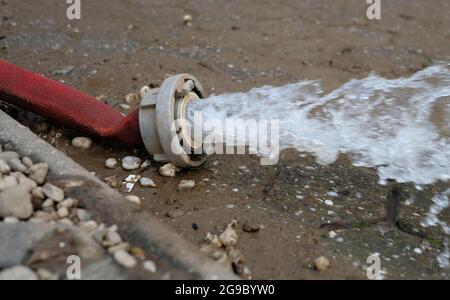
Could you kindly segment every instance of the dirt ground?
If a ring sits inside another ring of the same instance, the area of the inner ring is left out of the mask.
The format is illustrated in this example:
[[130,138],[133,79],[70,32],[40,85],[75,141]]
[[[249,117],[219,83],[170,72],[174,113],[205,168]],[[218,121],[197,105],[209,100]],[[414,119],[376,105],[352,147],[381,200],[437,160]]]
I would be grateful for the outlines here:
[[[433,61],[450,59],[450,3],[446,0],[399,0],[382,2],[382,20],[370,21],[366,18],[366,0],[332,0],[276,1],[258,0],[238,1],[110,0],[82,1],[82,16],[80,21],[69,21],[66,17],[66,1],[42,0],[36,1],[14,0],[0,0],[0,58],[54,78],[101,99],[125,113],[131,112],[120,107],[126,95],[146,84],[158,85],[170,74],[191,73],[201,80],[208,93],[244,91],[262,85],[281,85],[306,79],[321,79],[327,92],[351,79],[364,77],[373,71],[390,78],[409,75],[430,65]],[[443,249],[445,237],[438,228],[424,229],[419,225],[428,212],[432,196],[450,187],[449,183],[439,183],[417,192],[412,185],[402,185],[403,193],[398,222],[392,226],[386,221],[389,187],[379,185],[375,170],[353,167],[344,156],[331,166],[319,166],[310,155],[293,151],[285,151],[276,167],[260,167],[258,158],[247,156],[213,156],[201,169],[184,170],[174,179],[160,177],[156,161],[143,174],[154,179],[158,186],[154,189],[135,188],[133,193],[143,198],[143,209],[153,212],[188,240],[200,245],[208,232],[219,233],[233,218],[238,221],[238,249],[242,252],[253,279],[365,279],[366,258],[375,252],[380,254],[384,277],[388,279],[421,279],[450,278],[449,270],[438,267],[436,258]],[[24,121],[46,140],[103,179],[114,176],[121,180],[131,173],[120,170],[107,170],[104,166],[105,158],[134,154],[146,159],[145,151],[98,140],[91,150],[81,151],[70,146],[70,140],[78,134],[53,123],[48,130],[41,131],[29,121]],[[331,268],[324,272],[314,271],[313,262],[319,255],[331,259]],[[177,186],[181,179],[193,179],[198,183],[192,191],[177,192]],[[258,233],[245,233],[242,228],[245,221],[262,225]],[[185,26],[183,18],[187,13],[192,16],[192,26]],[[175,219],[167,217],[167,212],[181,211]],[[334,204],[329,207],[323,202],[330,198]],[[450,214],[446,212],[443,217],[448,223]],[[332,198],[326,193],[337,192]],[[413,203],[403,200],[415,198]]]

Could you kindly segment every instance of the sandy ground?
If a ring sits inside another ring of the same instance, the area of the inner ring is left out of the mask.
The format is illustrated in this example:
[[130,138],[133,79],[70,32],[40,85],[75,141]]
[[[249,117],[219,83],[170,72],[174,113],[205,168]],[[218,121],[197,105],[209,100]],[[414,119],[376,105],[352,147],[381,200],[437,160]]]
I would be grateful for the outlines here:
[[[266,84],[279,85],[306,79],[322,79],[324,88],[329,91],[352,78],[363,78],[373,71],[390,78],[409,75],[439,60],[450,60],[450,3],[446,0],[400,0],[383,2],[381,21],[369,21],[366,17],[366,0],[352,0],[268,1],[264,0],[234,1],[112,0],[82,1],[82,20],[70,22],[66,17],[66,1],[50,1],[0,0],[0,58],[10,61],[64,82],[94,96],[104,96],[106,102],[118,108],[126,95],[146,84],[159,85],[169,74],[190,73],[201,79],[208,93],[243,91]],[[449,270],[437,267],[436,257],[443,249],[444,236],[438,229],[424,230],[420,224],[429,208],[431,196],[449,187],[449,183],[439,183],[419,192],[409,185],[403,185],[403,200],[413,197],[417,200],[412,204],[402,201],[397,225],[390,225],[386,220],[388,187],[377,185],[378,179],[375,170],[352,167],[344,156],[328,167],[316,164],[311,156],[287,150],[276,167],[261,167],[257,158],[245,156],[212,156],[206,165],[196,170],[185,170],[174,179],[159,177],[156,163],[143,174],[156,180],[158,188],[151,190],[136,187],[133,193],[143,198],[143,209],[153,212],[187,239],[200,245],[207,232],[219,233],[233,219],[238,220],[239,248],[254,279],[365,279],[364,265],[369,254],[380,253],[385,278],[450,278]],[[99,141],[87,152],[70,147],[70,139],[77,134],[54,124],[45,132],[38,132],[42,137],[103,179],[112,176],[122,179],[130,173],[120,170],[106,170],[103,165],[106,158],[135,154],[145,158],[145,151]],[[313,267],[313,260],[323,255],[331,259],[331,268],[325,272],[316,272]],[[187,192],[176,192],[180,179],[193,179],[198,183],[194,190]],[[258,233],[245,233],[241,227],[246,221],[263,225]],[[323,203],[332,189],[338,192],[331,207]],[[192,27],[182,24],[185,13],[193,16]],[[174,210],[182,211],[182,215],[173,220],[165,214]],[[71,72],[60,72],[70,66],[76,66]],[[330,238],[329,231],[337,232],[337,237]],[[448,221],[450,214],[446,212],[443,218]],[[419,255],[415,248],[423,249]]]

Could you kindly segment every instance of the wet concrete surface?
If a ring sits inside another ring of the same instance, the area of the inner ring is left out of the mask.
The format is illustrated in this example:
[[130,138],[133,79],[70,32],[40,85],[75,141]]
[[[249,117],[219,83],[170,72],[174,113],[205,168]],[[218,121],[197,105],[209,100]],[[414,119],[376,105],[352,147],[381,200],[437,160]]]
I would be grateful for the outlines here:
[[[145,84],[159,85],[169,74],[192,73],[202,81],[208,93],[243,91],[266,84],[279,85],[306,79],[322,79],[325,90],[330,90],[353,78],[363,78],[373,71],[390,78],[409,75],[439,60],[448,60],[450,56],[449,2],[445,1],[393,1],[383,4],[382,21],[368,21],[365,15],[366,1],[222,1],[213,3],[209,1],[82,1],[82,20],[67,21],[65,1],[2,0],[1,5],[0,58],[7,60],[66,83],[101,99],[125,113],[130,112],[136,105],[127,110],[119,108],[127,93],[137,91]],[[379,185],[375,170],[353,167],[344,156],[330,166],[319,166],[310,155],[293,151],[284,151],[278,166],[261,168],[258,158],[249,156],[213,156],[200,169],[184,170],[172,179],[161,177],[157,172],[159,164],[155,162],[141,174],[152,178],[159,187],[153,189],[136,186],[132,193],[143,198],[142,209],[154,214],[185,238],[200,245],[208,232],[219,233],[233,219],[237,219],[239,240],[237,247],[243,254],[253,279],[365,279],[366,258],[375,252],[380,254],[384,277],[390,279],[449,278],[449,271],[438,266],[436,257],[443,251],[445,236],[438,228],[424,229],[420,224],[428,212],[433,195],[450,187],[449,183],[438,183],[418,192],[412,185],[402,185],[403,194],[396,224],[389,224],[386,210],[389,187]],[[22,121],[47,141],[102,179],[114,176],[121,181],[131,173],[120,169],[108,170],[104,167],[105,158],[132,155],[148,158],[144,150],[96,140],[92,149],[81,151],[70,146],[70,141],[77,133],[54,124],[45,130],[8,108],[9,113]],[[314,270],[313,261],[322,254],[331,260],[331,268],[323,273]],[[176,191],[181,179],[194,179],[197,184],[193,191]],[[262,225],[258,233],[243,232],[242,226],[246,221]],[[192,27],[182,24],[185,13],[193,16]],[[167,217],[167,213],[174,210],[183,211],[174,219]],[[441,217],[448,222],[450,216],[447,210]],[[406,199],[416,199],[412,204]]]

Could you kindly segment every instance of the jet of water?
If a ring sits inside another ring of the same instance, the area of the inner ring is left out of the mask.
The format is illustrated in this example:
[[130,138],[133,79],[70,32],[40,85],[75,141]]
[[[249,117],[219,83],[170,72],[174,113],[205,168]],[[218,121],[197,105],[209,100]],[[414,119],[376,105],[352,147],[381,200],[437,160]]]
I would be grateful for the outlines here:
[[[364,79],[350,81],[328,94],[324,94],[319,81],[305,81],[278,87],[265,86],[253,89],[245,93],[233,93],[213,96],[208,99],[192,102],[188,107],[187,119],[192,120],[195,111],[202,111],[204,123],[214,120],[222,122],[226,119],[258,120],[263,119],[279,119],[279,142],[281,149],[293,148],[313,153],[319,163],[328,164],[334,162],[340,153],[347,153],[355,166],[376,167],[380,177],[380,183],[384,183],[389,179],[394,179],[400,182],[413,182],[419,185],[430,184],[438,180],[446,181],[450,179],[450,64],[440,63],[420,71],[408,78],[388,79],[372,74]],[[251,135],[248,139],[257,138]]]

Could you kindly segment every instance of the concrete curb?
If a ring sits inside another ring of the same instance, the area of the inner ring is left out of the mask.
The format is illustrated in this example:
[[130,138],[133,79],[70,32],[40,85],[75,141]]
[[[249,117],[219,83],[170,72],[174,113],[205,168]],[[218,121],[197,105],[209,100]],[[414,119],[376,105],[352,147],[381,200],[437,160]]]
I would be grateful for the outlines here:
[[29,157],[35,161],[44,162],[49,165],[49,180],[63,188],[68,196],[83,200],[83,205],[92,212],[93,216],[99,221],[111,224],[118,224],[122,235],[130,242],[138,245],[144,249],[169,261],[173,266],[191,274],[196,279],[219,280],[235,280],[239,278],[223,266],[206,257],[196,246],[182,238],[176,233],[160,222],[152,215],[137,208],[124,199],[122,195],[97,178],[93,176],[70,158],[63,153],[54,148],[35,135],[27,128],[14,120],[0,109],[0,143],[11,145],[20,155]]

